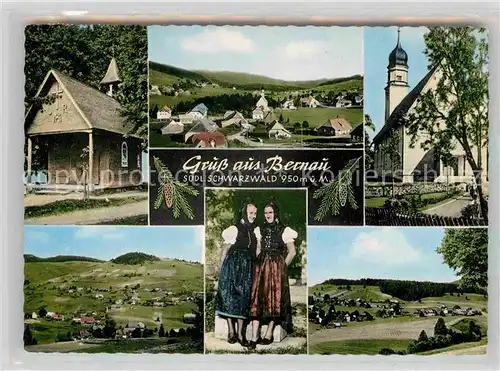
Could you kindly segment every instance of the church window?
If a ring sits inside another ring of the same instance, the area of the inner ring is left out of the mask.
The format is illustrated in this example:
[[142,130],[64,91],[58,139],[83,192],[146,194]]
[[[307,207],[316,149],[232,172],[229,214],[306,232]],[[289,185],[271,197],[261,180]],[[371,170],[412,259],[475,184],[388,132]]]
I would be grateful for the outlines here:
[[123,142],[121,148],[121,166],[124,167],[128,167],[128,146],[126,142]]

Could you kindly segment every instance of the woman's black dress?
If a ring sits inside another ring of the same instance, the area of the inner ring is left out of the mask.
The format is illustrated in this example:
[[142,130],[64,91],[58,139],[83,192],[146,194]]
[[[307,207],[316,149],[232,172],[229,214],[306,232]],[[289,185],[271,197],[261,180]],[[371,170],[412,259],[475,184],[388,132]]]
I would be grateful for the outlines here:
[[268,224],[261,229],[255,232],[261,240],[261,251],[257,259],[254,271],[251,300],[251,316],[261,319],[273,320],[277,322],[289,333],[292,329],[292,312],[290,292],[288,277],[286,272],[287,268],[285,260],[288,250],[285,241],[292,242],[297,237],[297,233],[292,229],[279,224]]
[[217,316],[245,319],[249,317],[251,294],[252,278],[256,252],[257,240],[252,226],[240,222],[237,226],[230,227],[223,232],[223,236],[226,241],[232,243],[222,264],[219,275],[218,288],[215,300],[215,311]]

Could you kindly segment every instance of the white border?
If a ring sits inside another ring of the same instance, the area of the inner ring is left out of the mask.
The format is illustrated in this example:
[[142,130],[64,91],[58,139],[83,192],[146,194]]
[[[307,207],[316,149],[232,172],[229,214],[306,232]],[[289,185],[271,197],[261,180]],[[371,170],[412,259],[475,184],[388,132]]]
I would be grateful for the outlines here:
[[[101,4],[88,0],[76,2],[31,3],[24,1],[2,5],[0,16],[2,59],[2,86],[0,140],[2,153],[0,179],[2,185],[0,210],[2,223],[0,233],[2,247],[1,270],[3,299],[1,305],[1,357],[3,369],[67,370],[72,369],[127,369],[131,370],[196,369],[214,370],[233,369],[311,370],[329,368],[352,370],[365,369],[401,369],[492,370],[499,369],[499,286],[500,206],[498,181],[500,162],[494,160],[500,157],[498,142],[500,132],[499,117],[500,49],[499,10],[497,0],[480,3],[472,2],[428,2],[420,3],[402,0],[388,3],[365,3],[354,0],[348,3],[327,3],[314,1],[297,3],[280,2],[263,4],[258,0],[252,2],[194,3],[137,2],[115,1]],[[490,129],[491,173],[489,273],[490,278],[488,356],[436,357],[332,356],[256,356],[234,357],[229,356],[133,355],[95,355],[78,357],[53,354],[33,355],[22,351],[22,321],[18,314],[22,312],[23,252],[23,202],[22,171],[24,159],[23,148],[23,93],[24,24],[36,17],[47,16],[53,21],[66,12],[66,16],[57,20],[80,20],[69,16],[83,12],[102,15],[93,21],[110,21],[109,15],[122,14],[115,21],[134,23],[145,21],[157,23],[168,21],[181,24],[209,22],[223,24],[242,22],[249,24],[293,23],[299,25],[311,24],[364,25],[402,25],[483,23],[490,29],[491,84]],[[135,14],[150,14],[149,18],[139,17],[123,18]],[[227,17],[215,19],[221,14]]]

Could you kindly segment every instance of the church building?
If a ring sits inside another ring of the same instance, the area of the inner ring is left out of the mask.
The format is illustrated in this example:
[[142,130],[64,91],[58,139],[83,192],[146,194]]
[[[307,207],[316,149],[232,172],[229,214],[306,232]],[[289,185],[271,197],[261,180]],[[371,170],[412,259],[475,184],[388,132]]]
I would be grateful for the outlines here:
[[[25,116],[25,135],[27,139],[27,175],[32,175],[32,165],[36,155],[39,166],[47,171],[46,183],[41,187],[59,189],[76,189],[85,182],[91,190],[136,186],[141,184],[141,162],[142,158],[141,139],[132,133],[134,125],[126,121],[119,113],[120,105],[116,98],[119,88],[120,78],[116,60],[112,58],[106,74],[100,83],[103,92],[56,70],[49,70],[36,95],[38,97],[53,96],[53,101],[40,107],[32,106]],[[36,187],[32,176],[27,176],[27,188]]]
[[[407,183],[411,183],[424,180],[436,182],[455,183],[472,183],[474,174],[466,159],[465,152],[460,144],[456,143],[452,154],[455,160],[453,166],[445,166],[441,160],[434,154],[434,149],[426,150],[421,148],[421,139],[417,139],[413,147],[410,147],[411,136],[407,134],[405,119],[414,110],[419,97],[430,89],[435,89],[442,75],[439,65],[433,66],[412,90],[409,90],[408,77],[409,72],[408,55],[401,45],[400,36],[399,28],[396,46],[389,55],[389,61],[387,69],[387,84],[385,88],[385,124],[373,139],[374,145],[374,161],[375,171],[381,176],[388,176],[394,174],[394,179]],[[383,147],[393,132],[398,133],[399,141],[398,149],[400,164],[393,166],[389,154],[384,152]],[[483,184],[486,184],[487,146],[483,146],[481,155],[483,174]],[[471,148],[475,159],[479,158],[477,146]]]

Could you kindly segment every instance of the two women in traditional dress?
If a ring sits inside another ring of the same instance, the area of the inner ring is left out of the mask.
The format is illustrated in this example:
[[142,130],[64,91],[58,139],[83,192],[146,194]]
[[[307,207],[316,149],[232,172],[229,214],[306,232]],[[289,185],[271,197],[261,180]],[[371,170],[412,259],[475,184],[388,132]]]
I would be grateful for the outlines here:
[[[289,332],[292,328],[290,291],[287,273],[287,268],[293,259],[296,253],[294,242],[298,233],[289,227],[283,225],[279,217],[279,208],[275,202],[271,201],[265,205],[264,210],[265,221],[261,227],[255,227],[255,223],[257,209],[255,203],[247,202],[241,210],[242,217],[238,224],[227,228],[222,235],[225,242],[222,254],[218,288],[215,305],[216,314],[227,319],[228,323],[228,343],[237,343],[255,350],[257,344],[269,345],[274,341],[273,333],[276,325],[280,325]],[[249,342],[245,337],[245,323],[250,319],[252,323],[252,336]],[[267,324],[267,329],[263,337],[260,336],[260,327],[265,320]],[[238,325],[236,331],[234,325],[235,319]]]

